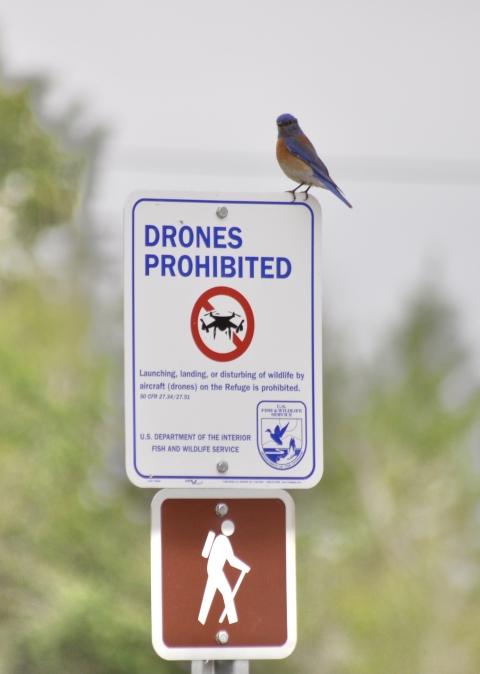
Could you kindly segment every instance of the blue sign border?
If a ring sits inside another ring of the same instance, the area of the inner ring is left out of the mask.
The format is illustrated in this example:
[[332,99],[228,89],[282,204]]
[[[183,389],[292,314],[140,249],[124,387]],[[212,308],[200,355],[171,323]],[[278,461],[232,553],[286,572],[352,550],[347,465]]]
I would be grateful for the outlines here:
[[[224,482],[228,480],[256,480],[262,482],[273,482],[277,484],[283,481],[297,482],[307,480],[315,471],[316,466],[315,419],[315,373],[314,332],[315,328],[314,287],[315,270],[314,263],[314,227],[315,219],[314,212],[306,202],[258,201],[195,199],[182,199],[143,197],[135,202],[132,208],[132,228],[131,233],[132,251],[132,369],[133,437],[133,452],[134,458],[133,465],[136,473],[141,477],[149,481],[174,479],[189,482],[200,480],[220,480]],[[143,202],[197,203],[253,205],[277,205],[289,207],[306,207],[310,211],[311,217],[311,300],[312,322],[311,328],[312,372],[312,435],[313,463],[312,469],[309,474],[303,477],[289,477],[277,474],[271,477],[234,476],[218,475],[220,476],[204,475],[200,476],[144,475],[137,469],[136,424],[136,409],[135,392],[136,388],[135,369],[135,244],[135,211],[138,205]]]

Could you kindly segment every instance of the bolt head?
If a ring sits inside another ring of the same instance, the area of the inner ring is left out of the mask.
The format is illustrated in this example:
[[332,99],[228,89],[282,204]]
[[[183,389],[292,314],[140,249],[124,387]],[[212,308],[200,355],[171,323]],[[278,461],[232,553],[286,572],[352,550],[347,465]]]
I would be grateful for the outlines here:
[[222,206],[217,208],[216,213],[217,217],[218,217],[221,219],[226,218],[228,214],[228,209],[224,206]]
[[223,630],[219,631],[216,635],[216,640],[218,644],[223,645],[227,643],[229,638],[229,636],[227,632]]
[[223,473],[227,472],[228,468],[228,463],[225,461],[220,461],[217,465],[217,470],[219,473]]
[[215,510],[216,514],[220,517],[224,517],[228,512],[228,506],[224,503],[219,503],[218,505],[217,503]]

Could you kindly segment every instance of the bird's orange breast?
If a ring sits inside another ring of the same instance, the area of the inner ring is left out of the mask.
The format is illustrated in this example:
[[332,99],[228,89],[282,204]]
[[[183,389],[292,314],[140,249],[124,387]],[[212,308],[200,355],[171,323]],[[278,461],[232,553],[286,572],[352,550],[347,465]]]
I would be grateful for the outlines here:
[[310,166],[300,159],[292,154],[287,147],[283,137],[277,140],[276,151],[277,160],[280,166],[286,175],[293,180],[299,182],[306,182],[311,179],[312,174],[312,170]]

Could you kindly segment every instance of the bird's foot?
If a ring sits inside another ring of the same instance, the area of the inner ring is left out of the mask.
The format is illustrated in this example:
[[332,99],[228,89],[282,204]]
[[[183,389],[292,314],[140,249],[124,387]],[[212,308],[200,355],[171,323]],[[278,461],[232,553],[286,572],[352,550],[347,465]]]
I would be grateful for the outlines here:
[[305,183],[300,183],[297,187],[291,190],[287,191],[287,192],[292,194],[293,196],[293,200],[291,201],[295,202],[296,200],[296,192],[300,187],[304,186]]
[[305,195],[304,201],[307,201],[309,196],[309,190],[311,186],[311,184],[306,190],[302,191],[303,195],[304,193]]

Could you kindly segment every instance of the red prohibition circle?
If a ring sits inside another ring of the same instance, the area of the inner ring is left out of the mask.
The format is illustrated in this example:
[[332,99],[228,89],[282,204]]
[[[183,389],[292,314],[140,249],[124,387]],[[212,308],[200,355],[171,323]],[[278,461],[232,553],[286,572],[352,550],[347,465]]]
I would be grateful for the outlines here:
[[[253,338],[254,330],[254,316],[250,305],[244,296],[234,289],[224,286],[218,286],[208,290],[201,295],[196,302],[193,308],[191,316],[191,332],[196,345],[201,352],[210,359],[221,362],[226,362],[234,360],[243,355],[250,345]],[[232,336],[232,340],[236,348],[232,351],[225,353],[220,353],[213,350],[206,346],[200,336],[200,329],[198,323],[199,314],[202,309],[206,311],[213,311],[214,307],[210,303],[210,298],[220,295],[231,297],[241,305],[247,320],[247,329],[243,340],[241,340],[235,332]]]

